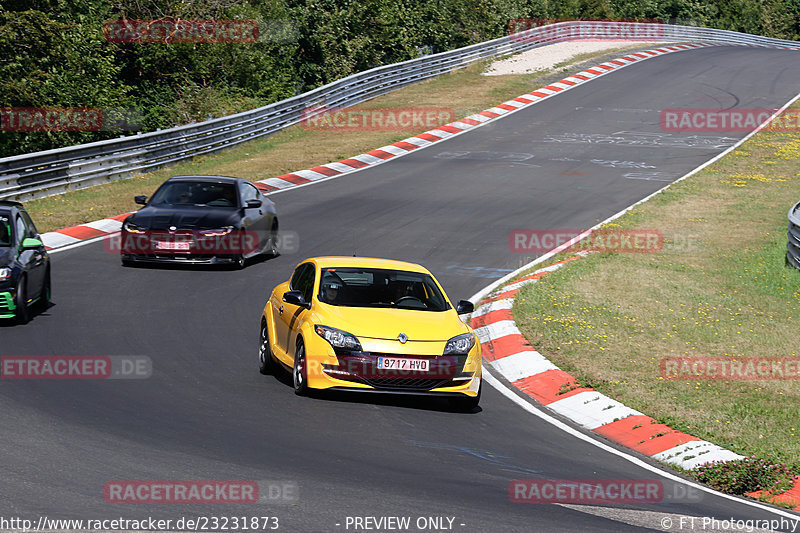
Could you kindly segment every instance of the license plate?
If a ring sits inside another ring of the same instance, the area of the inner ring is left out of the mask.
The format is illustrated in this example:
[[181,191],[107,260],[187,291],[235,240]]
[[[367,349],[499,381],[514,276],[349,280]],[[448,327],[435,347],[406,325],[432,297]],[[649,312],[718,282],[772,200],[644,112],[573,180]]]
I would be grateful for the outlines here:
[[395,370],[418,371],[429,371],[429,360],[419,359],[393,358],[382,357],[378,357],[378,369],[383,370]]
[[182,242],[160,241],[155,241],[155,245],[157,249],[165,250],[182,251],[186,251],[190,250],[190,242]]

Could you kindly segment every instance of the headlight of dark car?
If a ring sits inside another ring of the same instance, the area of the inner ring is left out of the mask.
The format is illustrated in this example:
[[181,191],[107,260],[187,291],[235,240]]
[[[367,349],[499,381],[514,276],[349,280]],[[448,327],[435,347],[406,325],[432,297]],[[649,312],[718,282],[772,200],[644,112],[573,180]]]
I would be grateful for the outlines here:
[[11,278],[12,272],[11,268],[6,267],[2,267],[1,269],[0,267],[0,281],[5,281]]
[[230,234],[234,230],[234,226],[225,226],[225,227],[214,229],[199,230],[198,234],[203,237],[219,237],[224,236]]
[[129,233],[139,234],[143,234],[146,232],[145,228],[139,226],[127,220],[122,226],[123,230]]

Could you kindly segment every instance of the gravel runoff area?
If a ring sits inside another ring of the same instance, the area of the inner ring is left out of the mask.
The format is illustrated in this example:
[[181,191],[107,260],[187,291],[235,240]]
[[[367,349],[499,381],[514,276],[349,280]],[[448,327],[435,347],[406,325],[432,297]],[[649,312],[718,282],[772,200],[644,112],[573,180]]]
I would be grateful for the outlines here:
[[523,52],[510,57],[493,62],[483,74],[488,76],[497,75],[520,74],[528,74],[538,71],[551,69],[560,63],[566,62],[579,55],[583,54],[627,48],[639,44],[662,44],[664,43],[653,41],[611,40],[580,40],[555,43]]

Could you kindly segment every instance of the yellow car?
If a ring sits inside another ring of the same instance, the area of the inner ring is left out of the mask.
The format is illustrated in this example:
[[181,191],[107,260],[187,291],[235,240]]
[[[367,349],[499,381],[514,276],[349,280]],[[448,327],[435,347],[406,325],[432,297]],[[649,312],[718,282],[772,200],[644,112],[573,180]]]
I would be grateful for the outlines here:
[[458,408],[470,410],[478,406],[481,390],[481,360],[480,344],[474,332],[458,315],[473,311],[473,303],[462,300],[454,307],[430,272],[420,265],[398,261],[357,257],[319,257],[307,259],[297,266],[290,280],[277,286],[263,310],[260,327],[259,363],[261,374],[270,374],[280,366],[292,372],[295,392],[302,395],[313,389],[327,389],[449,396]]

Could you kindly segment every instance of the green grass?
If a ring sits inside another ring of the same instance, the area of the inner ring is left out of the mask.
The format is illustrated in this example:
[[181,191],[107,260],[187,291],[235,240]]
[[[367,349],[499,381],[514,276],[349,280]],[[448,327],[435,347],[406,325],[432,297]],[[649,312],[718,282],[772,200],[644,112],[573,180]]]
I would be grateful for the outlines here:
[[731,154],[638,207],[606,227],[660,230],[665,236],[665,247],[658,253],[594,253],[544,277],[541,282],[524,288],[517,296],[513,313],[520,328],[534,347],[562,368],[606,394],[673,427],[749,456],[754,454],[781,463],[800,457],[800,380],[666,380],[661,376],[659,364],[664,357],[746,357],[787,358],[800,356],[800,273],[785,266],[787,211],[800,197],[800,134],[764,132],[754,136]]

